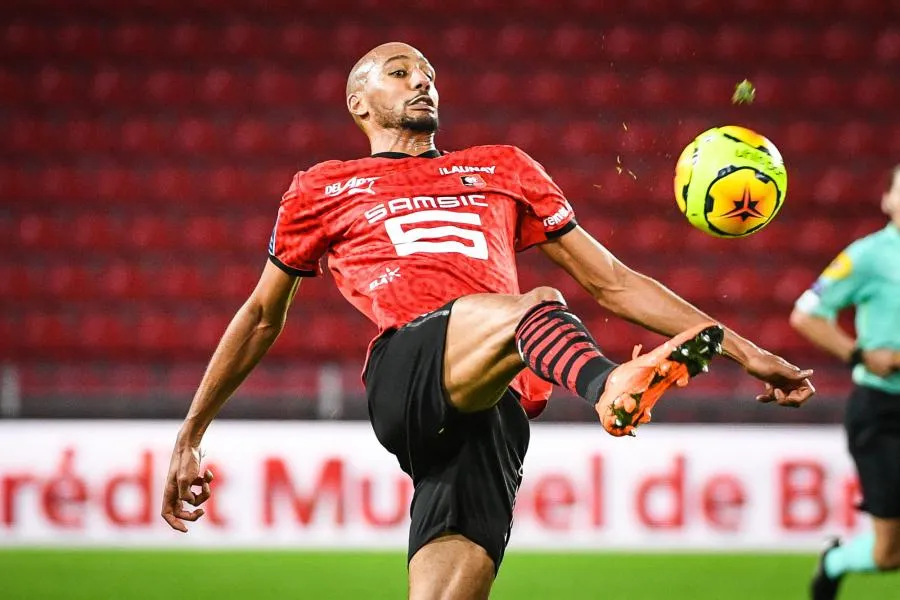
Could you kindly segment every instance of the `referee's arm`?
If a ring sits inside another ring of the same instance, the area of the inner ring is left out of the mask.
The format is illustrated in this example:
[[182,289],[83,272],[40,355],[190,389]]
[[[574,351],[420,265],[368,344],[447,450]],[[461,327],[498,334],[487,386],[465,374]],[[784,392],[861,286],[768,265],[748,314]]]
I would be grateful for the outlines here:
[[834,321],[805,311],[799,306],[795,306],[790,317],[790,323],[792,327],[813,344],[847,363],[851,362],[857,342]]
[[814,299],[808,295],[816,293],[811,290],[806,292],[797,302],[790,317],[790,323],[796,330],[813,344],[837,357],[849,366],[855,366],[861,362],[870,373],[880,377],[887,377],[900,370],[900,353],[886,348],[868,349],[864,350],[857,346],[857,341],[841,328],[835,320],[813,313],[809,306]]

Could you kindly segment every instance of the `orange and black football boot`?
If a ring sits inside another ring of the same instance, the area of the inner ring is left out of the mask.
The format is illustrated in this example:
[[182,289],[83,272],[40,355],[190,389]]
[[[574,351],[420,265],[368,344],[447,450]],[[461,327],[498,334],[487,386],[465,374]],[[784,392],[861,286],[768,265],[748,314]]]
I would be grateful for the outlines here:
[[714,356],[721,353],[725,330],[717,323],[706,323],[688,330],[672,338],[647,354],[639,355],[641,346],[635,346],[632,360],[619,365],[611,372],[595,408],[605,429],[613,436],[635,435],[635,427],[651,421],[651,410],[667,389],[673,385],[685,387],[691,378],[708,370],[708,365]]

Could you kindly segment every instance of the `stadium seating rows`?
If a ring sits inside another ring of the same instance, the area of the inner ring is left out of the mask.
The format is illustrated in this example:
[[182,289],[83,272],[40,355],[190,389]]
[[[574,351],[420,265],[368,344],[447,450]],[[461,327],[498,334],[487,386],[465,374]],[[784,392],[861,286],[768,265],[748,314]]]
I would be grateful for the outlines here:
[[[543,163],[575,203],[579,221],[631,265],[654,276],[777,352],[804,357],[807,347],[785,322],[792,303],[840,247],[884,223],[876,208],[887,168],[900,157],[900,83],[894,70],[900,56],[900,4],[880,0],[690,0],[570,0],[509,3],[475,0],[466,8],[438,0],[403,5],[404,19],[389,22],[393,0],[270,0],[263,5],[237,0],[141,0],[129,3],[37,0],[0,5],[0,130],[0,336],[0,359],[23,361],[23,384],[30,389],[98,389],[100,374],[77,369],[47,370],[45,363],[84,359],[122,363],[122,390],[191,388],[197,372],[179,371],[177,364],[205,359],[226,323],[258,277],[277,203],[293,171],[323,159],[360,156],[367,147],[342,109],[346,70],[364,50],[389,38],[419,44],[437,66],[443,104],[440,143],[446,150],[481,143],[519,144]],[[783,152],[789,168],[789,197],[776,226],[740,242],[711,238],[689,228],[672,203],[671,168],[681,148],[702,129],[725,122],[741,122],[770,136]],[[328,280],[304,284],[304,297],[274,351],[276,357],[358,363],[373,329],[349,308]],[[590,309],[591,299],[572,282],[556,276],[545,259],[524,254],[519,274],[523,288],[553,282],[591,319],[591,328],[613,356],[624,359],[635,342],[652,343],[658,338]],[[746,76],[758,86],[755,105],[735,107],[729,101],[734,85]],[[298,385],[281,372],[258,377],[260,394]],[[732,384],[712,376],[704,386],[720,392]],[[307,318],[310,305],[329,307]],[[842,376],[827,384],[847,385]]]

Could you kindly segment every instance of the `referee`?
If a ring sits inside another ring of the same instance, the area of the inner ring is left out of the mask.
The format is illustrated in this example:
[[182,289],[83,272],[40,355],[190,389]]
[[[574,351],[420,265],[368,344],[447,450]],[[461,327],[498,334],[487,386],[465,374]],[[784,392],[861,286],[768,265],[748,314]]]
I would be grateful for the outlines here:
[[[822,554],[811,587],[812,600],[830,600],[836,598],[840,581],[845,574],[855,572],[885,572],[900,568],[900,168],[899,164],[892,172],[890,186],[882,199],[882,209],[892,220],[885,228],[854,242],[835,258],[810,289],[800,297],[791,316],[791,325],[813,343],[845,361],[852,369],[854,388],[846,407],[845,422],[849,448],[858,472],[863,498],[862,509],[872,516],[873,530],[843,543],[836,538]],[[856,339],[841,329],[835,321],[838,312],[849,306],[856,306]]]

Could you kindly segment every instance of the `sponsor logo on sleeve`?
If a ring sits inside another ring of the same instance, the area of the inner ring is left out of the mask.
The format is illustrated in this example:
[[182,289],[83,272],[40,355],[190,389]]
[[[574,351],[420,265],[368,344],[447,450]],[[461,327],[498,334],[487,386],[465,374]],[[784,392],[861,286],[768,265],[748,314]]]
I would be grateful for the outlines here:
[[552,228],[561,224],[564,223],[571,213],[572,211],[568,205],[563,205],[554,214],[542,220],[545,228]]
[[362,194],[366,194],[375,195],[374,183],[379,177],[353,177],[344,182],[336,182],[325,186],[325,195],[331,197],[338,196],[346,192],[347,195]]

